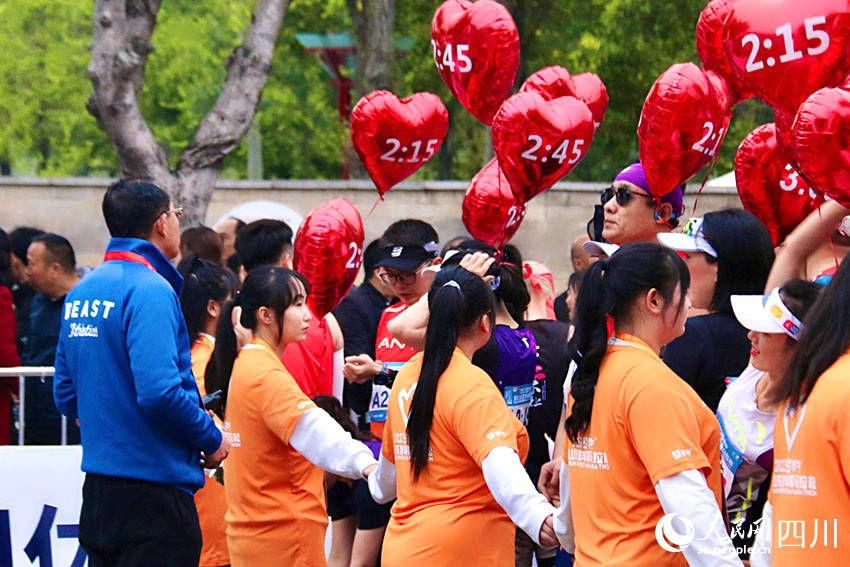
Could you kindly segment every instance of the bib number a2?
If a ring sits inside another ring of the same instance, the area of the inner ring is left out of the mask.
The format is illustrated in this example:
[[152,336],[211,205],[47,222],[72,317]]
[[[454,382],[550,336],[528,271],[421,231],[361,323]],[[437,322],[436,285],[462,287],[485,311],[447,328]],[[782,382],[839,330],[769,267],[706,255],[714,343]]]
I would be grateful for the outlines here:
[[370,423],[387,421],[387,415],[388,405],[391,389],[385,386],[373,384],[372,391],[368,413],[368,420]]

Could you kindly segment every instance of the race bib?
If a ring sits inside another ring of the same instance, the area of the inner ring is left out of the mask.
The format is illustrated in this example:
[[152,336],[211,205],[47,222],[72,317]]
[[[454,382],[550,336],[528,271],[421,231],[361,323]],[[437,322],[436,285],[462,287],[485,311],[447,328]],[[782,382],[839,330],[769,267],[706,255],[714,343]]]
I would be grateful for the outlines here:
[[505,400],[509,408],[523,425],[527,425],[528,421],[529,412],[534,395],[534,384],[530,383],[522,385],[506,387],[504,393]]
[[366,421],[370,423],[387,421],[387,411],[389,398],[391,390],[386,386],[372,384],[372,395]]

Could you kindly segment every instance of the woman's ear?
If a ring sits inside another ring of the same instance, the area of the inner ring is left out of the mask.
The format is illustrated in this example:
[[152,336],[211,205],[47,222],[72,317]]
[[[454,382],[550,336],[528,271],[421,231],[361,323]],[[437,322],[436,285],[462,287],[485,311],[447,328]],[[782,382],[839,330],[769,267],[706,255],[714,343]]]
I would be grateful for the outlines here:
[[484,313],[481,317],[479,321],[479,329],[484,333],[490,334],[492,329],[491,321],[489,313]]
[[218,319],[221,312],[221,304],[215,300],[209,299],[206,310],[207,312],[207,316],[211,319]]
[[645,297],[645,306],[648,312],[654,315],[659,315],[663,313],[664,309],[664,300],[663,298],[656,288],[651,288],[647,293]]

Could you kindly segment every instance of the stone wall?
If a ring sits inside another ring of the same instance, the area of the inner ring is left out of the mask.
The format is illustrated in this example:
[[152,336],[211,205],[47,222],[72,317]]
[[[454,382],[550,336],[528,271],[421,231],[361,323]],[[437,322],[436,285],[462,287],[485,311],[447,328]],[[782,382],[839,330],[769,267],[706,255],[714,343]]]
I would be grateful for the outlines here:
[[[459,214],[467,182],[406,182],[386,193],[384,202],[377,202],[377,193],[371,182],[298,180],[274,181],[223,181],[219,182],[209,207],[207,220],[210,224],[234,206],[250,200],[269,200],[284,203],[305,216],[314,208],[332,198],[343,197],[355,204],[363,217],[367,243],[378,236],[391,222],[404,218],[420,218],[433,224],[443,240],[465,233]],[[66,236],[75,248],[80,265],[97,265],[100,261],[109,236],[100,211],[101,198],[110,180],[95,178],[24,178],[0,177],[0,226],[7,231],[18,225],[31,225]],[[556,285],[561,289],[570,272],[569,247],[573,238],[583,232],[604,183],[561,183],[532,201],[522,226],[513,240],[527,258],[542,261],[551,268],[556,278]],[[741,206],[734,187],[706,187],[699,196],[697,215],[728,206]],[[691,215],[698,186],[688,187],[686,201],[687,215]]]

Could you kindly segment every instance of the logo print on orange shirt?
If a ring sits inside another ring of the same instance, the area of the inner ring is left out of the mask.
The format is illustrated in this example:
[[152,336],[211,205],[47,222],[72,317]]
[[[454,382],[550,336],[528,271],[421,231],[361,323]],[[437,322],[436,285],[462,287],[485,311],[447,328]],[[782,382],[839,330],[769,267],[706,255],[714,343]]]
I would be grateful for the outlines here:
[[411,399],[414,392],[418,383],[418,382],[412,385],[409,389],[401,389],[399,394],[398,401],[405,427],[406,430],[409,418],[409,410],[406,410],[406,402]]

